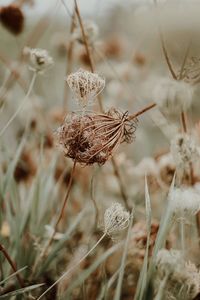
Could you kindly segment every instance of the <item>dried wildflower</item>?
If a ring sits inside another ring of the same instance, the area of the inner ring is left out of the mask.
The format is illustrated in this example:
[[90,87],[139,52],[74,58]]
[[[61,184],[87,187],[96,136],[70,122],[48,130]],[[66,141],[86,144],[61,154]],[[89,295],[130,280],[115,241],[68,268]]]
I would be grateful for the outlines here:
[[[90,44],[91,44],[95,41],[97,37],[99,32],[97,24],[90,20],[85,20],[83,23],[84,31],[87,39]],[[81,43],[82,44],[84,43],[83,38],[82,31],[80,27],[76,27],[72,35],[72,39],[77,41]]]
[[59,127],[56,133],[58,143],[61,147],[65,154],[65,155],[82,164],[94,164],[92,163],[104,164],[110,157],[119,145],[124,142],[130,143],[133,139],[136,128],[136,121],[129,121],[127,112],[123,114],[115,109],[110,109],[106,114],[88,113],[82,116],[75,113],[72,113],[68,115],[63,125]]
[[170,250],[162,249],[158,252],[155,263],[157,269],[157,273],[153,283],[156,291],[165,277],[167,279],[164,290],[162,300],[171,300],[175,299],[180,300],[184,299],[187,300],[193,299],[200,291],[200,273],[197,269],[195,265],[190,262],[185,262],[181,252],[177,250]]
[[186,134],[179,134],[175,136],[175,137],[171,142],[171,147],[170,149],[175,163],[177,167],[181,170],[188,169],[190,163],[193,162],[197,161],[199,158],[199,152],[198,148],[195,143],[195,142],[192,138],[192,137]]
[[185,67],[183,71],[182,76],[183,80],[192,84],[196,84],[200,82],[200,58],[198,57],[192,57],[188,62]]
[[12,33],[16,35],[20,34],[22,32],[24,25],[24,16],[21,10],[17,5],[12,4],[4,7],[0,7],[0,21],[4,27],[10,31]]
[[175,115],[179,114],[183,111],[184,111],[188,110],[192,103],[193,95],[193,88],[188,84],[183,81],[178,81],[173,79],[167,78],[162,78],[158,83],[155,88],[153,92],[153,96],[154,100],[163,113],[167,114],[168,115]]
[[30,69],[33,71],[41,74],[53,65],[53,60],[51,56],[49,56],[49,54],[47,50],[38,48],[32,49],[26,48],[26,51],[28,51],[30,56]]
[[181,188],[174,188],[169,197],[169,204],[171,209],[175,214],[179,214],[182,216],[189,214],[196,214],[200,209],[200,195],[198,191],[193,188],[189,188],[183,187]]
[[130,213],[124,209],[124,207],[119,203],[114,203],[105,211],[104,218],[104,225],[105,229],[104,230],[106,234],[111,235],[116,234],[129,226],[130,217]]
[[71,74],[67,77],[67,82],[70,88],[79,102],[82,106],[86,106],[88,103],[92,103],[95,97],[104,89],[105,85],[105,80],[98,75],[99,74],[89,72],[82,69],[80,69],[76,72]]

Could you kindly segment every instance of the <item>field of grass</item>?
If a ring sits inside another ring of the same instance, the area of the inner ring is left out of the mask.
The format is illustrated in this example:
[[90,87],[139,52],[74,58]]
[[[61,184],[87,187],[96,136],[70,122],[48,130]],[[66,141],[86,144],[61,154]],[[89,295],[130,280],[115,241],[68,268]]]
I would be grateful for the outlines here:
[[[7,6],[0,6],[0,299],[105,300],[200,300],[200,106],[199,102],[200,64],[199,22],[200,4],[195,1],[158,1],[117,4],[103,15],[84,15],[78,5],[86,0],[71,0],[70,4],[64,0],[55,1],[55,7],[39,17],[28,19],[26,12],[35,1],[18,0]],[[59,15],[58,8],[66,12],[66,19]]]

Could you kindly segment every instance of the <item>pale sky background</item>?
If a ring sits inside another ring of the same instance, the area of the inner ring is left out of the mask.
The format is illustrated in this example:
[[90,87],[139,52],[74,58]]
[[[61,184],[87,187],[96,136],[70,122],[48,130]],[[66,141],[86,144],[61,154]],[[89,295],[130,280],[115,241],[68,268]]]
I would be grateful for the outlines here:
[[[124,5],[128,2],[134,2],[145,3],[150,1],[148,0],[97,0],[78,0],[78,3],[82,13],[85,14],[100,14],[104,13],[107,9],[111,8],[115,4],[120,3]],[[50,8],[51,8],[55,7],[56,3],[60,3],[59,4],[58,12],[62,15],[66,15],[66,10],[65,10],[61,0],[35,0],[35,4],[34,7],[30,8],[31,7],[26,6],[26,13],[31,15],[29,16],[32,16],[37,17],[38,13],[40,15],[44,13]],[[63,0],[66,4],[70,11],[72,11],[73,0]],[[0,0],[0,5],[4,5],[8,4],[12,2],[12,0]]]

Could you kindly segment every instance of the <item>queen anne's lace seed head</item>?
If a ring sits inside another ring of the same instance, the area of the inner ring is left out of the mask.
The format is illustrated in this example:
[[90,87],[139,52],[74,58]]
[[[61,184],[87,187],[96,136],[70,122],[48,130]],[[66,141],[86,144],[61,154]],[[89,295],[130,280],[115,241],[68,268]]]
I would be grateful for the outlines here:
[[65,154],[67,156],[80,163],[89,165],[94,163],[103,164],[109,159],[120,144],[124,142],[128,143],[132,142],[136,128],[136,124],[135,121],[129,121],[127,112],[123,114],[115,109],[110,109],[106,114],[86,113],[81,116],[75,113],[72,113],[68,115],[63,125],[59,127],[56,133],[57,140]]
[[104,89],[105,85],[105,80],[101,77],[98,74],[89,72],[82,69],[80,69],[76,72],[71,74],[67,77],[67,82],[70,88],[79,102],[83,107],[89,104],[93,103],[94,98]]
[[[30,57],[30,69],[34,71],[34,72],[41,73],[45,72],[47,69],[53,65],[53,59],[49,54],[47,50],[43,49],[35,48],[37,49],[28,49],[28,50]],[[27,49],[26,50],[27,52]]]
[[114,235],[118,233],[123,230],[129,226],[130,218],[130,213],[124,209],[124,207],[119,203],[114,203],[105,211],[104,218],[104,232],[109,235]]
[[167,278],[163,295],[162,299],[165,300],[183,300],[181,299],[189,300],[193,299],[200,291],[200,273],[196,266],[190,262],[185,262],[182,255],[181,251],[176,250],[172,250],[161,249],[158,253],[155,261],[155,265],[157,270],[156,275],[154,278],[154,286],[157,291],[159,287],[164,278]]
[[194,188],[186,187],[183,187],[179,188],[174,188],[171,192],[169,196],[169,202],[170,208],[176,215],[180,215],[181,217],[186,216],[189,214],[196,214],[200,209],[200,193]]
[[190,83],[191,84],[196,84],[200,82],[200,58],[198,57],[192,57],[188,62],[185,67],[183,72],[182,75],[183,80]]
[[175,163],[178,168],[182,170],[188,168],[190,163],[193,162],[197,161],[199,158],[199,150],[191,136],[190,136],[186,134],[177,134],[171,142],[171,153],[173,157]]
[[[84,31],[88,42],[91,44],[95,41],[98,36],[99,31],[98,28],[97,24],[90,20],[85,20],[83,23]],[[84,43],[83,38],[82,31],[79,25],[74,31],[72,37],[72,39],[77,41],[81,43]]]
[[193,97],[193,87],[191,86],[187,83],[183,81],[180,81],[168,78],[162,78],[157,84],[153,92],[153,96],[154,100],[155,101],[162,112],[168,115],[175,115],[179,114],[183,111],[184,111],[188,110],[191,105]]

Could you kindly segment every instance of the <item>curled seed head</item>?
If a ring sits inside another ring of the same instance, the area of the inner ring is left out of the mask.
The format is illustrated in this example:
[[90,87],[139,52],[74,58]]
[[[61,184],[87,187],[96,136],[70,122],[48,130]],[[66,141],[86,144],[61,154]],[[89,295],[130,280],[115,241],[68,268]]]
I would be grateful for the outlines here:
[[190,163],[193,162],[197,161],[199,158],[199,151],[194,140],[193,141],[192,137],[186,134],[177,134],[171,142],[171,150],[170,148],[175,163],[176,163],[177,168],[180,170],[184,169],[188,169]]
[[77,99],[82,106],[86,106],[87,104],[91,104],[96,96],[104,89],[105,85],[105,80],[101,77],[98,74],[89,72],[82,69],[80,69],[76,72],[71,74],[67,77],[67,82],[70,88]]
[[161,111],[167,115],[172,116],[177,115],[184,111],[188,110],[192,103],[193,95],[193,88],[187,83],[183,81],[180,81],[168,78],[161,78],[160,80],[155,87],[153,94],[154,99]]
[[119,145],[124,142],[130,143],[133,139],[136,128],[136,122],[129,121],[127,113],[123,114],[115,109],[110,109],[106,114],[86,113],[82,116],[75,113],[72,113],[67,116],[64,124],[59,127],[56,133],[57,142],[61,147],[65,154],[67,156],[80,163],[88,165],[96,163],[103,164],[108,160]]
[[49,54],[47,50],[38,48],[32,49],[26,48],[26,53],[28,53],[30,57],[30,69],[35,72],[37,72],[41,74],[44,72],[53,65],[53,59]]
[[24,17],[23,13],[19,7],[17,5],[11,4],[11,5],[0,7],[0,21],[4,27],[12,33],[16,35],[20,34],[22,32],[24,25]]
[[105,211],[104,218],[104,227],[105,227],[104,231],[109,235],[117,234],[119,232],[123,230],[129,226],[130,218],[130,213],[124,209],[124,207],[119,203],[114,203]]

